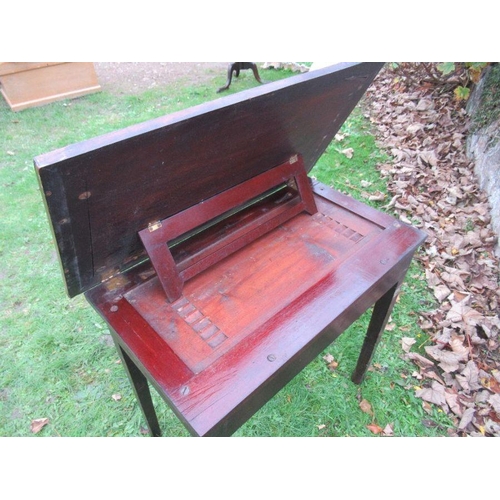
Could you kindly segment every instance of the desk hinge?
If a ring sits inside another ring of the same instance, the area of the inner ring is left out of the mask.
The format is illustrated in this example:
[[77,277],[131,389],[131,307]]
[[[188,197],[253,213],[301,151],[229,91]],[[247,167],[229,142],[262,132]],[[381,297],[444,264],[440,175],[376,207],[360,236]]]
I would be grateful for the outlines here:
[[152,232],[157,230],[162,227],[162,225],[161,221],[155,221],[157,222],[150,223],[148,224],[148,228],[149,232]]

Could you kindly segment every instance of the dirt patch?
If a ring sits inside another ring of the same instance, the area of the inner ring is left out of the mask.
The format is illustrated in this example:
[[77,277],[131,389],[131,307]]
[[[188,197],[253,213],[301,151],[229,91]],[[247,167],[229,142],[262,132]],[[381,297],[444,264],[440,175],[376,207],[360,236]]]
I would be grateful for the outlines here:
[[179,81],[184,83],[197,84],[208,82],[217,76],[226,76],[229,63],[225,62],[94,62],[98,80],[102,89],[113,94],[133,94],[142,92],[149,89],[166,86]]

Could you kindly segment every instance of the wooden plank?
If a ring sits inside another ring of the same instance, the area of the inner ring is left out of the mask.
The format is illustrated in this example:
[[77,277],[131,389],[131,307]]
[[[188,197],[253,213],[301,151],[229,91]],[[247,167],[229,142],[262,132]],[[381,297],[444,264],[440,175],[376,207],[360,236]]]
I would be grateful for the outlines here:
[[0,74],[1,92],[10,107],[14,111],[20,111],[31,107],[43,105],[59,100],[78,97],[101,90],[100,89],[93,63],[4,63],[0,68]]
[[0,65],[0,76],[8,75],[18,73],[25,71],[33,70],[43,68],[49,66],[61,64],[66,64],[61,62],[2,62]]
[[[340,65],[292,77],[226,97],[39,156],[34,160],[42,188],[49,185],[56,191],[47,200],[47,207],[56,238],[60,235],[60,204],[67,208],[68,232],[77,233],[87,226],[91,244],[76,245],[58,244],[65,273],[68,295],[73,296],[99,284],[102,280],[125,270],[145,258],[144,248],[137,234],[151,222],[164,219],[287,161],[292,155],[301,154],[307,171],[312,168],[382,66],[379,62]],[[83,167],[85,190],[66,181]],[[76,201],[84,192],[88,194],[83,204]],[[87,225],[79,222],[87,218]]]

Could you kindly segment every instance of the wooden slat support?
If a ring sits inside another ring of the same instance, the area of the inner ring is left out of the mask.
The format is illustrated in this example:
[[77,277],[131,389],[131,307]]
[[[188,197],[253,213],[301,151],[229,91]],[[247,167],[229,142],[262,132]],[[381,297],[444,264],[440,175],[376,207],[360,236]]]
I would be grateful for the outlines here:
[[[313,215],[317,210],[302,159],[297,155],[293,155],[289,161],[164,220],[150,223],[148,227],[140,231],[139,234],[168,298],[172,302],[180,298],[185,281],[199,273],[303,211]],[[210,227],[209,238],[197,236],[198,242],[196,248],[191,250],[187,257],[181,258],[176,262],[168,244],[186,234],[214,221],[224,215],[228,216]],[[293,189],[284,189],[272,196],[266,205],[261,198],[275,188],[287,186],[292,180],[296,184],[296,195]],[[218,231],[218,237],[214,240],[212,234],[214,230]],[[257,203],[247,206],[253,199]]]

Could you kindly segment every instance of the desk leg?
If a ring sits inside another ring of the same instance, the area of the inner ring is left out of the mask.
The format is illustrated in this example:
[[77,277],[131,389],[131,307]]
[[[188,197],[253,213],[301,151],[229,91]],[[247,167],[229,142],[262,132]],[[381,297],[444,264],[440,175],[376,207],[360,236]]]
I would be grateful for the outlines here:
[[399,287],[400,283],[397,283],[376,302],[372,314],[367,332],[358,361],[356,368],[351,378],[354,383],[359,384],[363,381],[366,372],[375,350],[391,314],[395,302],[399,291]]
[[235,62],[230,64],[228,68],[228,74],[226,84],[222,87],[217,90],[217,94],[221,92],[228,89],[231,83],[233,72],[238,78],[241,70],[250,69],[252,70],[255,78],[261,84],[265,83],[261,79],[256,65],[255,63],[247,62]]
[[118,351],[136,396],[147,422],[151,435],[157,437],[161,437],[161,432],[156,413],[154,408],[148,383],[146,378],[127,354],[118,344],[117,347]]

